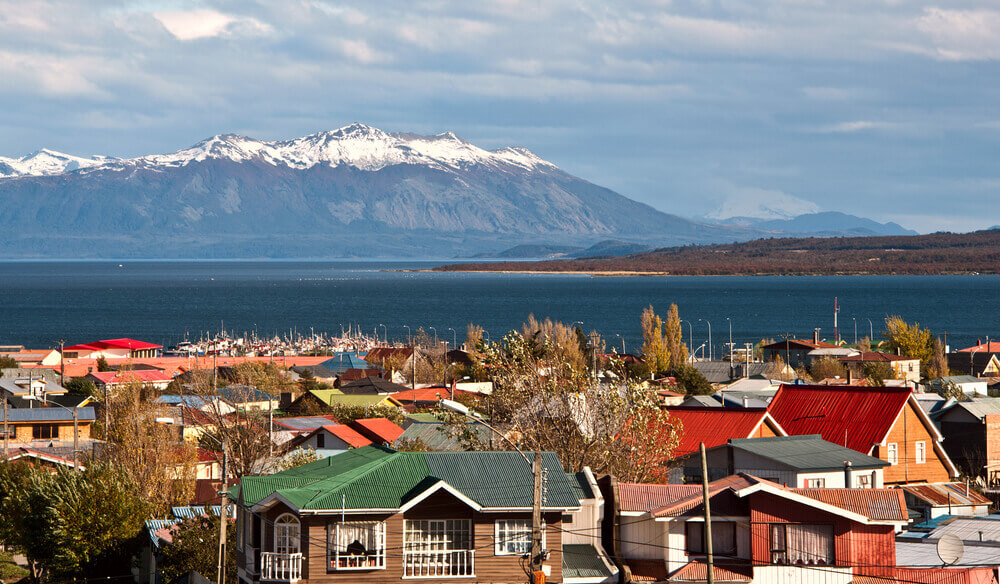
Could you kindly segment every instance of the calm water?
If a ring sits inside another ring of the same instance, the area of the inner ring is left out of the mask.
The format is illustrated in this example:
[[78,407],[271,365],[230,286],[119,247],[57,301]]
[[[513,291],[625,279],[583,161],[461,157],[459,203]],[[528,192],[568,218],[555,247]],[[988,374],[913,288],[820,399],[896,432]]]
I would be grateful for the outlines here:
[[380,262],[358,261],[314,262],[187,262],[9,262],[0,262],[0,343],[15,343],[37,348],[54,346],[61,337],[71,343],[126,336],[170,345],[206,330],[218,331],[223,321],[227,330],[270,333],[296,327],[299,332],[317,331],[338,332],[349,323],[358,323],[370,333],[385,323],[390,339],[406,339],[404,325],[434,327],[442,338],[451,340],[453,327],[461,340],[468,322],[480,323],[494,339],[523,322],[529,313],[568,322],[583,321],[585,330],[598,329],[608,341],[620,346],[623,337],[629,350],[640,343],[638,324],[641,308],[651,303],[663,313],[671,301],[679,305],[682,318],[692,321],[696,347],[707,340],[709,320],[716,354],[729,337],[729,317],[734,342],[743,343],[786,334],[808,337],[817,326],[825,337],[833,337],[833,297],[839,297],[841,337],[853,341],[855,316],[858,336],[868,335],[870,318],[876,335],[886,314],[897,314],[948,335],[949,345],[963,347],[987,336],[1000,337],[996,302],[1000,276],[898,277],[756,277],[594,278],[572,275],[456,274],[386,272],[390,269],[428,267],[446,262]]

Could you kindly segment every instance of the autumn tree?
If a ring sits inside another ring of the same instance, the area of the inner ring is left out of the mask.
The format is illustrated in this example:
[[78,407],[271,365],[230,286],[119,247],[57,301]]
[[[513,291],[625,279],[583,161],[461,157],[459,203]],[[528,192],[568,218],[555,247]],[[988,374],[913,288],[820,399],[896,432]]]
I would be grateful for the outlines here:
[[687,363],[688,357],[688,348],[683,341],[683,336],[681,322],[677,305],[673,302],[668,309],[667,318],[664,327],[663,341],[669,356],[669,362],[671,367],[675,367]]
[[[679,425],[659,409],[653,393],[627,381],[613,387],[600,385],[561,352],[553,348],[551,339],[538,342],[537,338],[511,332],[501,342],[486,347],[484,359],[494,372],[494,391],[479,398],[476,409],[485,413],[493,426],[522,450],[555,451],[567,471],[578,471],[587,465],[598,473],[612,473],[621,480],[629,481],[650,479],[662,471],[679,439]],[[467,447],[473,449],[488,449],[490,443],[471,427],[466,418],[445,410],[441,412],[451,433]],[[642,431],[636,428],[656,428],[654,433]],[[494,446],[500,437],[492,436]]]
[[885,386],[885,380],[896,379],[896,373],[890,364],[880,361],[873,361],[864,363],[861,370],[869,386]]
[[892,352],[898,352],[902,355],[920,360],[921,372],[923,377],[927,377],[932,367],[932,359],[934,355],[933,334],[927,329],[920,328],[919,323],[909,324],[898,315],[886,316],[884,335],[887,341],[887,349]]
[[575,329],[558,321],[547,318],[543,321],[537,320],[533,314],[529,314],[527,321],[522,325],[521,336],[538,349],[548,358],[563,365],[571,366],[578,371],[586,371],[589,366],[587,356]]
[[836,378],[846,378],[847,374],[847,368],[838,360],[828,356],[814,360],[809,366],[808,371],[809,376],[815,383],[825,379]]
[[642,311],[640,321],[643,338],[642,355],[644,360],[653,372],[666,371],[671,365],[671,356],[664,336],[662,319],[655,312],[653,306],[650,305]]
[[483,342],[484,336],[484,328],[473,323],[469,323],[467,327],[465,344],[467,349],[466,350],[470,352],[477,352],[479,347]]

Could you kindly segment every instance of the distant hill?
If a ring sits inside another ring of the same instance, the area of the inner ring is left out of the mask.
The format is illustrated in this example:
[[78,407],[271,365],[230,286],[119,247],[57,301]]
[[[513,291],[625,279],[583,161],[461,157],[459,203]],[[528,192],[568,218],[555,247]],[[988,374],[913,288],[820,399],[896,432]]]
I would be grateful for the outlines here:
[[577,258],[599,256],[619,256],[637,253],[654,249],[653,246],[638,243],[615,240],[605,240],[588,247],[545,244],[529,244],[519,245],[497,253],[482,253],[471,257],[478,258],[520,259],[531,258],[555,258],[564,257]]
[[828,237],[880,235],[915,235],[919,232],[907,229],[893,222],[882,223],[869,219],[840,212],[815,212],[782,219],[762,219],[751,217],[732,217],[719,222],[722,224],[738,226],[772,232],[790,237],[814,235]]
[[965,234],[943,233],[906,236],[760,239],[742,243],[664,248],[648,252],[618,257],[572,259],[522,263],[458,264],[436,268],[442,271],[572,272],[602,274],[622,273],[676,275],[788,275],[889,274],[1000,274],[1000,230],[986,230]]

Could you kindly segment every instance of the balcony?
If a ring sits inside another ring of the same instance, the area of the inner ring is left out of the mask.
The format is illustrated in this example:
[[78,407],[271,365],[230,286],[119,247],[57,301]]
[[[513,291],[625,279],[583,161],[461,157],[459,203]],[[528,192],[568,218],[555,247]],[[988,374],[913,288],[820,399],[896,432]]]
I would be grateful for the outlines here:
[[435,550],[403,551],[404,568],[403,578],[453,578],[474,577],[474,550],[468,549],[460,550]]
[[303,557],[301,553],[286,553],[260,552],[260,577],[261,581],[294,583],[302,579],[302,561]]

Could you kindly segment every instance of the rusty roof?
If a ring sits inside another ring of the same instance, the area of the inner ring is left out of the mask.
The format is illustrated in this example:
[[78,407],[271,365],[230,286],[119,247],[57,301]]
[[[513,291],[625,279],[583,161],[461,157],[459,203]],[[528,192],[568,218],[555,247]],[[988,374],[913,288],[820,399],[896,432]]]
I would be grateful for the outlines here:
[[992,501],[973,489],[969,488],[963,483],[928,483],[922,484],[905,485],[901,487],[906,492],[934,506],[961,505],[990,505]]
[[[753,567],[749,560],[745,562],[729,562],[716,560],[713,564],[713,580],[718,583],[737,582],[753,582]],[[707,564],[699,561],[692,561],[679,569],[667,580],[671,582],[705,582],[707,578]]]

